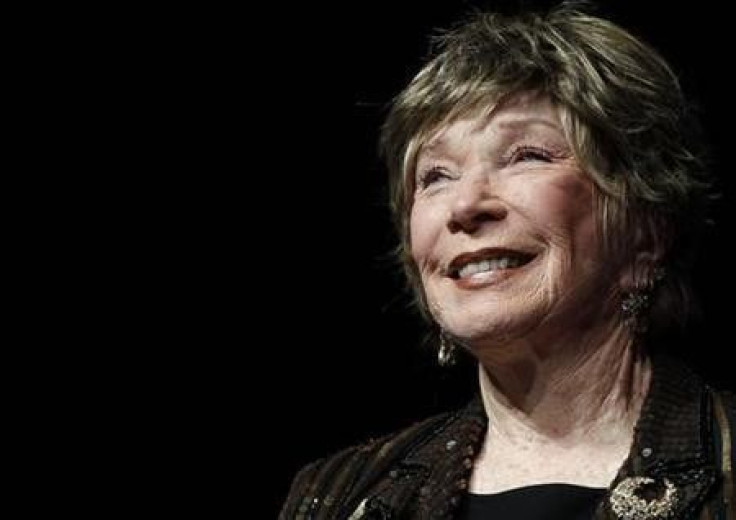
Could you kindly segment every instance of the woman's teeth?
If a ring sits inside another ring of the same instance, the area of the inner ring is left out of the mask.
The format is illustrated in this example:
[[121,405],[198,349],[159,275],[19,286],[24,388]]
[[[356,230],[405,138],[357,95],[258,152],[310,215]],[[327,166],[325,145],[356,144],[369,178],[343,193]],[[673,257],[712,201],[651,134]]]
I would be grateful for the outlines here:
[[522,259],[517,257],[500,257],[487,260],[483,260],[478,262],[474,262],[464,265],[458,272],[458,278],[466,278],[478,273],[498,270],[502,269],[518,267],[524,263]]

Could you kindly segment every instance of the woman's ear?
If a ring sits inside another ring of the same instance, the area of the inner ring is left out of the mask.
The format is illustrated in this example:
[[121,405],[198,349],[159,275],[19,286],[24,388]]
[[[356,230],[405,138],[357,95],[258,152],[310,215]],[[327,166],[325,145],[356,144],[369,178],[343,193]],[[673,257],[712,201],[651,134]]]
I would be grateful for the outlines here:
[[661,244],[657,244],[653,248],[636,252],[631,262],[624,269],[621,280],[621,289],[626,292],[653,286],[663,274],[663,266],[665,254],[665,247]]
[[659,251],[641,251],[636,254],[635,261],[635,270],[634,268],[635,281],[644,285],[650,285],[654,279],[656,274],[656,271],[661,268],[663,257],[663,253]]

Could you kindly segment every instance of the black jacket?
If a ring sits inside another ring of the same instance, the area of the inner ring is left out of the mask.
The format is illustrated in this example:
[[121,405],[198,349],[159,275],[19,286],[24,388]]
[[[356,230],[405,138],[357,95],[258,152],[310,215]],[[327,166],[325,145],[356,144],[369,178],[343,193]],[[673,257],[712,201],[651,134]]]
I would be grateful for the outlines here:
[[[631,451],[594,515],[595,519],[628,518],[632,520],[648,518],[733,520],[735,502],[733,476],[734,440],[736,429],[736,402],[732,393],[713,391],[697,376],[677,362],[662,358],[655,361],[651,386],[636,427]],[[307,466],[297,474],[279,519],[292,519],[452,519],[465,494],[474,459],[481,446],[487,426],[487,420],[480,398],[476,398],[459,412],[434,417],[393,435],[348,449]],[[667,514],[658,516],[651,511],[667,495]],[[636,498],[646,491],[648,501]]]

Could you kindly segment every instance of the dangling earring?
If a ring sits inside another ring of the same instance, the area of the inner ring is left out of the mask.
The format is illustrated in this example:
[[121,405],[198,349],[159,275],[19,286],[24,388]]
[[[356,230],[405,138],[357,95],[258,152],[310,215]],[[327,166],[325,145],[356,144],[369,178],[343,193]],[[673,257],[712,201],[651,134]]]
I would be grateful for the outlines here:
[[638,317],[650,304],[650,296],[646,288],[643,287],[624,292],[621,304],[621,310],[625,321],[629,321]]
[[665,278],[666,272],[663,267],[658,267],[653,270],[651,278],[645,283],[630,290],[623,293],[621,304],[621,311],[623,320],[631,330],[637,333],[643,333],[647,331],[648,327],[647,313],[651,305],[654,292],[658,285]]
[[447,367],[452,366],[455,362],[455,346],[452,341],[448,339],[444,331],[445,330],[440,330],[439,339],[438,362],[441,367]]

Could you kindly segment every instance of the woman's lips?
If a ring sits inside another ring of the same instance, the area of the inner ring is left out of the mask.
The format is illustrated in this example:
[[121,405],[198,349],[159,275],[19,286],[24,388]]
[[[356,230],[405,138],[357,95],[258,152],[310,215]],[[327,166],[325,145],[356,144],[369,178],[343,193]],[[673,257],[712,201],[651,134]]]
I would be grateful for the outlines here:
[[521,265],[510,267],[506,267],[480,271],[466,276],[452,275],[452,273],[447,275],[458,288],[469,290],[483,288],[501,283],[527,270],[534,263],[538,256],[532,256]]
[[484,270],[500,268],[514,268],[528,263],[537,255],[519,249],[504,247],[488,247],[472,252],[462,253],[454,258],[449,264],[447,268],[448,275],[454,278],[460,278],[467,274],[468,268],[470,271],[479,270]]

